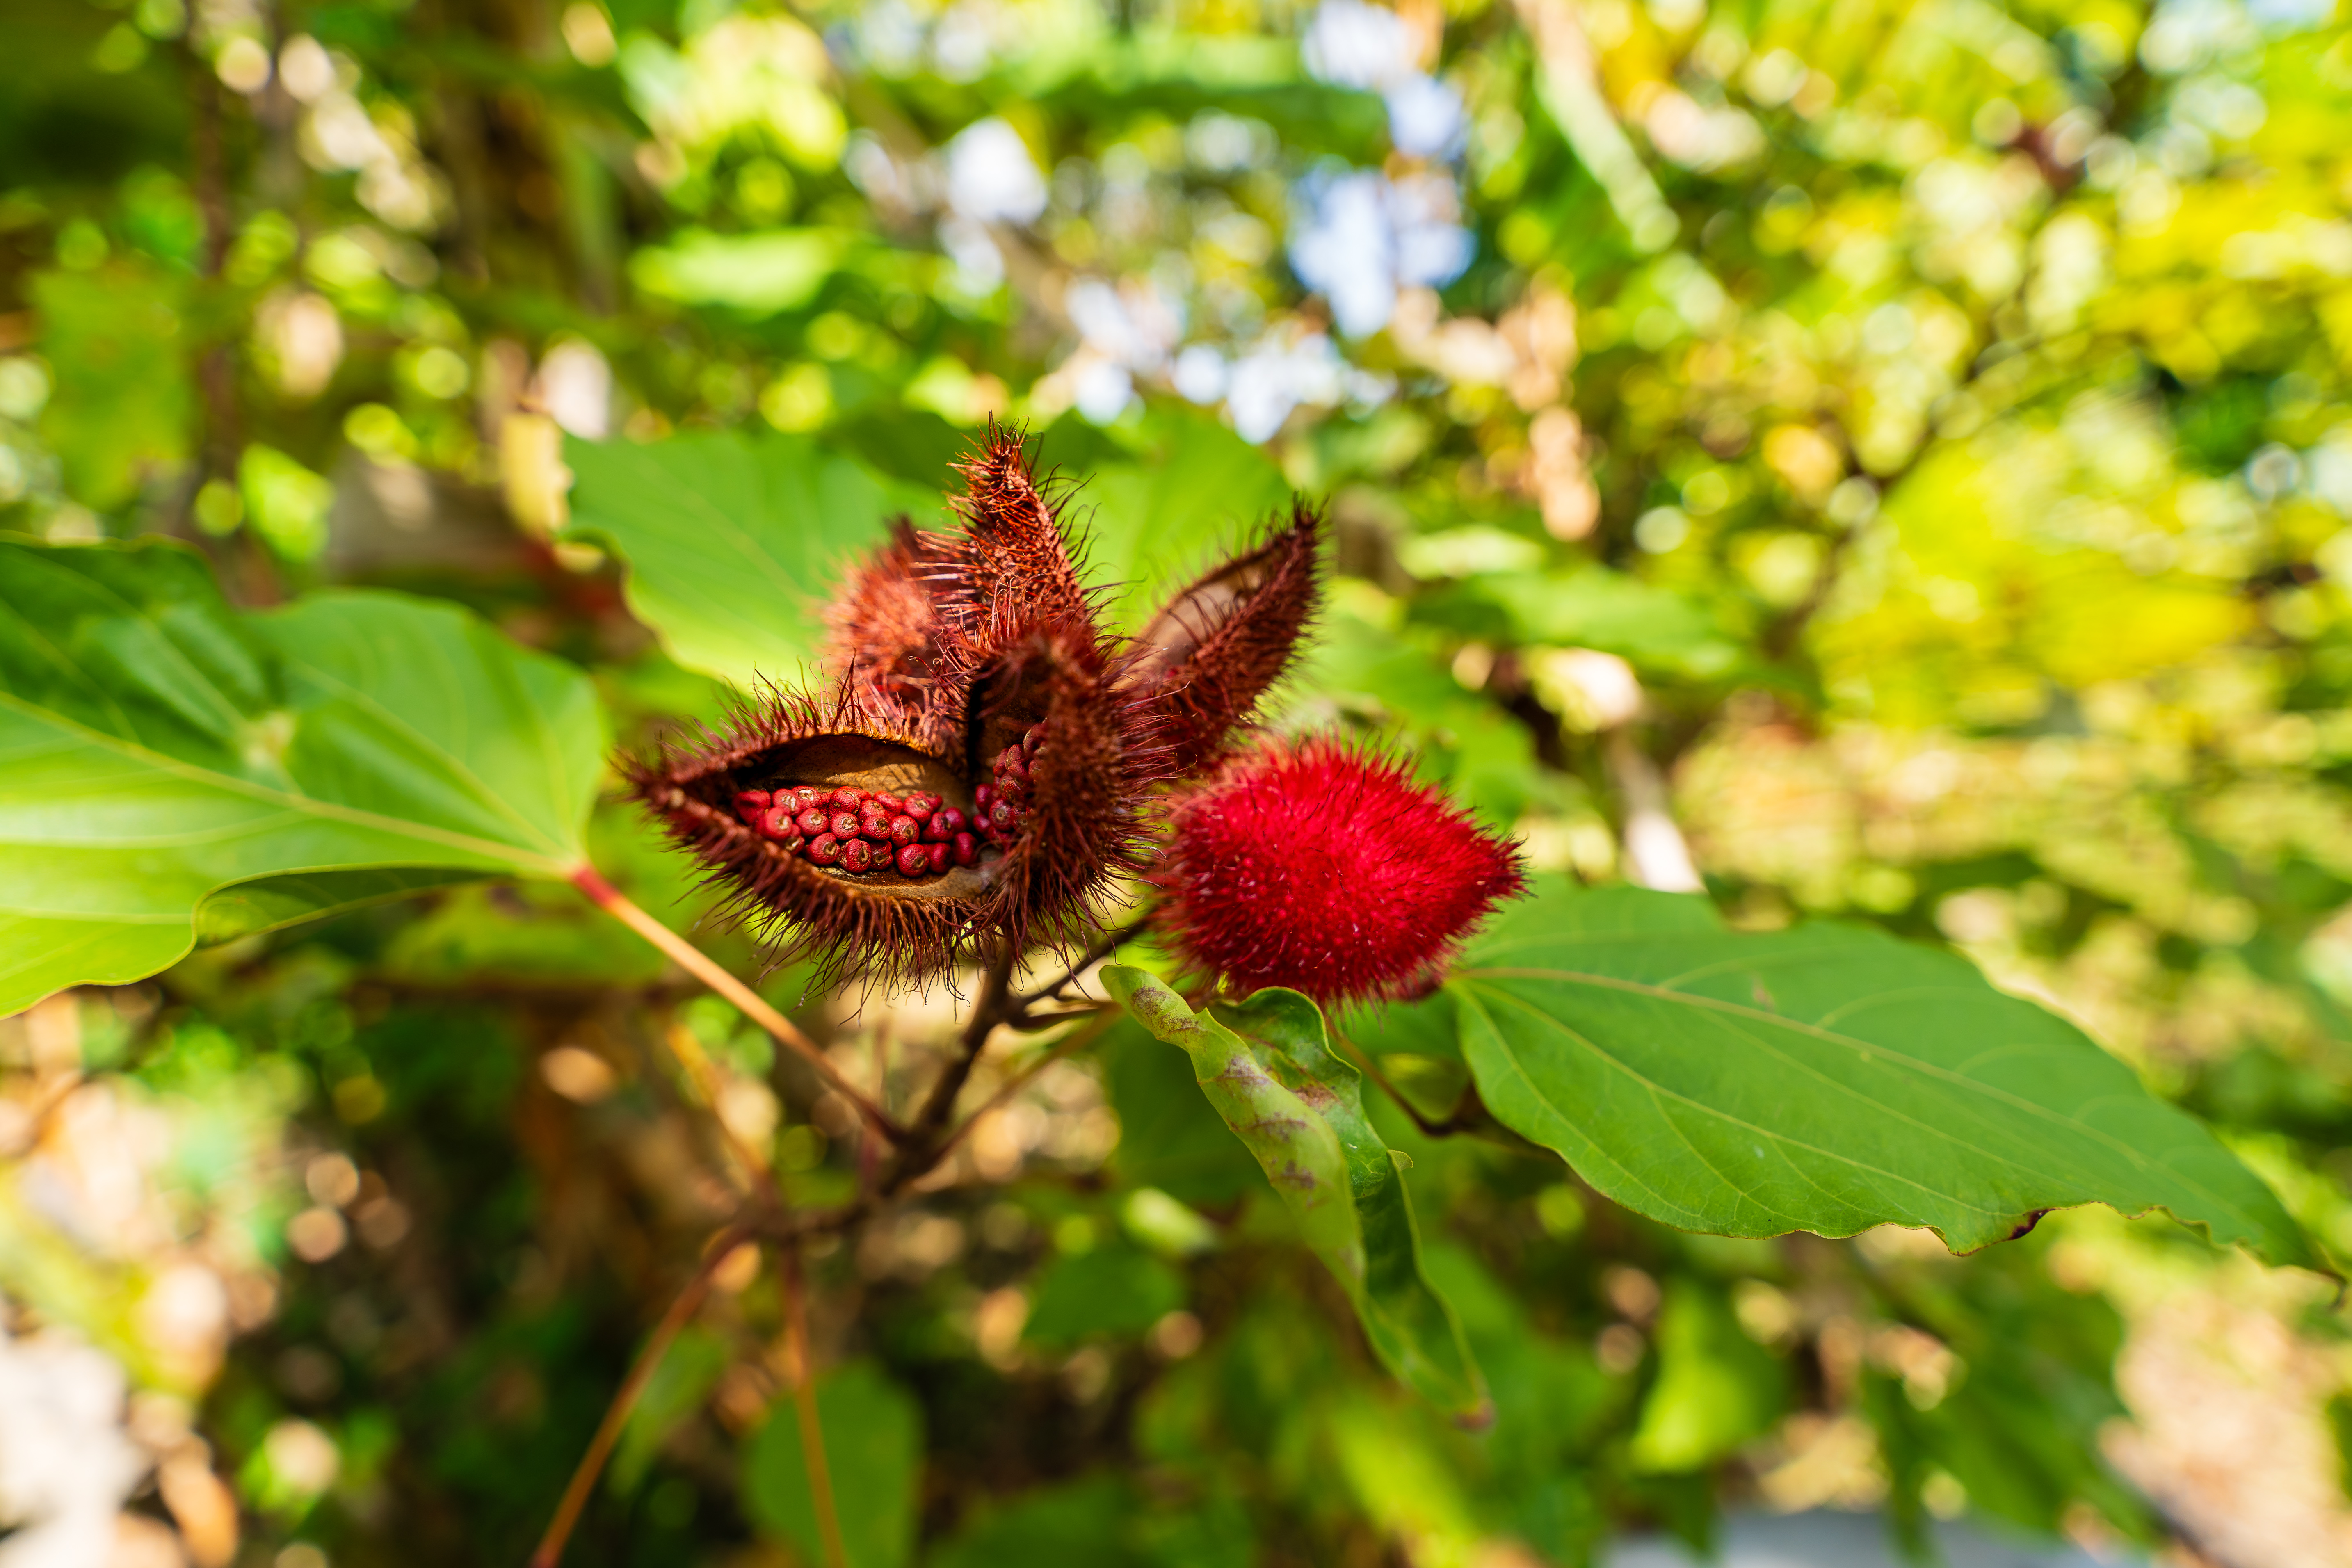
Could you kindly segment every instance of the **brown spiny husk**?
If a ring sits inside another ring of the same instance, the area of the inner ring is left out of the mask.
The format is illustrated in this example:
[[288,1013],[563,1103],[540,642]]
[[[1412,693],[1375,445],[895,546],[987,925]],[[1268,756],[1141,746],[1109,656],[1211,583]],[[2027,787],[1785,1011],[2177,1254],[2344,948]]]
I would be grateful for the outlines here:
[[1060,500],[1066,487],[1037,479],[1025,442],[1018,432],[991,423],[975,455],[955,466],[966,483],[966,494],[950,500],[966,531],[938,541],[940,603],[951,656],[964,671],[977,670],[995,652],[1035,632],[1082,633],[1101,645],[1098,607],[1081,578],[1061,521]]
[[1150,738],[1148,716],[1135,699],[1118,690],[1118,668],[1106,658],[1087,629],[1039,631],[996,653],[972,680],[968,731],[981,766],[1040,722],[1043,735],[1033,763],[1029,819],[998,870],[991,921],[1017,945],[1067,936],[1069,926],[1091,921],[1095,902],[1116,877],[1139,875],[1150,865],[1152,793],[1169,776],[1164,752]]
[[1304,501],[1295,503],[1287,526],[1278,526],[1267,541],[1201,577],[1173,597],[1136,640],[1132,665],[1124,683],[1150,702],[1154,732],[1178,774],[1192,775],[1215,762],[1234,729],[1246,719],[1258,700],[1291,667],[1300,635],[1318,607],[1318,550],[1320,519]]
[[853,874],[787,854],[740,821],[731,804],[738,790],[803,784],[933,792],[969,813],[971,795],[960,770],[916,734],[858,701],[855,689],[844,685],[828,700],[772,690],[738,712],[722,731],[664,744],[653,757],[622,759],[631,793],[667,829],[671,839],[709,868],[708,884],[726,889],[725,914],[758,929],[778,963],[814,957],[827,983],[855,974],[887,984],[919,981],[945,973],[972,955],[993,899],[988,867],[952,868],[942,876],[913,879],[888,870]]
[[933,745],[944,742],[961,708],[961,679],[950,669],[941,644],[943,628],[936,596],[941,561],[938,539],[919,535],[906,518],[897,519],[887,542],[851,570],[826,618],[828,630],[823,660],[828,672],[849,685],[860,701],[887,717],[894,724]]

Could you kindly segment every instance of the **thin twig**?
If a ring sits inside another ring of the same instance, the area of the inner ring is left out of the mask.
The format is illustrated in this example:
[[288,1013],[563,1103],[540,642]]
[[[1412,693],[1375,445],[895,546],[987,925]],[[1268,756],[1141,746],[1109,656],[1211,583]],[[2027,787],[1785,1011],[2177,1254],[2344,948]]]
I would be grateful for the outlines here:
[[720,1103],[721,1083],[719,1072],[695,1035],[684,1024],[674,1020],[664,1032],[665,1040],[708,1110],[723,1142],[742,1170],[746,1188],[768,1198],[781,1212],[791,1206],[767,1153],[738,1134],[729,1121]]
[[1087,970],[1134,939],[1149,927],[1149,918],[1138,920],[1099,938],[1077,962],[1070,966],[1059,979],[1047,985],[1019,995],[1013,999],[1017,1012],[1024,1015],[1029,1007],[1038,1002],[1055,996]]
[[936,1153],[943,1159],[985,1118],[999,1109],[1049,1066],[1094,1042],[1123,1016],[1123,1010],[1110,1004],[1095,1010],[1093,1016],[1000,1088],[991,1098],[956,1126],[942,1140]]
[[622,1385],[608,1406],[589,1447],[573,1474],[552,1521],[530,1561],[530,1568],[555,1568],[629,1416],[670,1346],[706,1298],[717,1268],[753,1231],[750,1223],[739,1221],[723,1229],[712,1239],[695,1272],[652,1331]]
[[785,1278],[787,1349],[792,1391],[802,1444],[804,1468],[816,1522],[829,1568],[847,1568],[847,1556],[840,1525],[816,1397],[813,1363],[810,1356],[805,1289],[799,1244],[793,1241],[782,1248]]
[[1443,1119],[1432,1119],[1426,1115],[1390,1080],[1378,1066],[1374,1058],[1336,1028],[1330,1029],[1330,1035],[1380,1089],[1409,1117],[1424,1136],[1444,1137],[1467,1131],[1470,1124],[1460,1121],[1454,1112]]
[[[993,954],[958,1051],[935,1081],[921,1108],[907,1127],[899,1163],[902,1169],[919,1161],[935,1164],[934,1148],[950,1121],[956,1101],[994,1028],[1017,1011],[1010,994],[1010,977],[1015,956],[1009,945]],[[893,1185],[902,1184],[894,1172]]]
[[589,899],[660,950],[733,1005],[783,1046],[805,1060],[832,1090],[843,1096],[885,1138],[894,1143],[905,1142],[906,1133],[877,1105],[841,1074],[803,1031],[720,964],[621,894],[592,867],[583,866],[568,879]]

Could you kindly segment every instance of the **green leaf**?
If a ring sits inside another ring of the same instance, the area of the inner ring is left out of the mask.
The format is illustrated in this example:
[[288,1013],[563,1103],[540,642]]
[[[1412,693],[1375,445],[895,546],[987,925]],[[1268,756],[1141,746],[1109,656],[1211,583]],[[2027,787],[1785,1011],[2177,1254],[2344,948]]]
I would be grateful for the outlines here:
[[1256,1187],[1262,1178],[1252,1159],[1196,1091],[1186,1058],[1169,1052],[1130,1018],[1121,1018],[1095,1047],[1121,1131],[1111,1160],[1120,1181],[1132,1187],[1159,1189],[1183,1202],[1213,1205],[1228,1202]]
[[805,438],[777,434],[753,437],[730,432],[688,434],[653,444],[566,442],[566,461],[575,477],[566,536],[593,539],[616,550],[629,563],[625,592],[632,613],[655,630],[677,662],[747,688],[758,678],[788,679],[814,657],[821,633],[823,604],[849,562],[881,538],[891,517],[904,511],[925,522],[936,510],[938,497],[913,486],[879,477],[854,458],[825,451]]
[[[923,1455],[922,1413],[914,1399],[871,1363],[852,1363],[821,1379],[815,1392],[828,1470],[850,1568],[900,1568],[911,1556],[915,1534],[917,1482]],[[744,1510],[757,1530],[814,1563],[825,1561],[807,1480],[800,1428],[790,1395],[780,1398],[745,1452],[741,1479]]]
[[2130,1071],[2062,1018],[1995,989],[1967,962],[1863,928],[1820,922],[1773,934],[1727,931],[1704,899],[1627,889],[1583,891],[1552,879],[1472,942],[1447,987],[1457,1004],[1461,1044],[1487,1108],[1507,1126],[1561,1154],[1592,1186],[1635,1211],[1686,1229],[1751,1237],[1806,1230],[1838,1237],[1883,1223],[1929,1227],[1963,1252],[2012,1237],[2050,1208],[2098,1202],[2135,1215],[2155,1207],[2275,1262],[2325,1268],[2273,1194],[2191,1117],[2149,1095]]
[[729,1343],[721,1334],[699,1325],[689,1325],[678,1334],[652,1373],[627,1417],[612,1458],[607,1485],[624,1494],[635,1491],[650,1469],[666,1440],[701,1408],[731,1359]]
[[238,884],[206,898],[195,912],[196,940],[208,944],[273,931],[311,920],[478,879],[475,872],[447,869],[384,867],[315,873],[292,873]]
[[205,919],[207,934],[236,934],[463,875],[566,875],[584,860],[580,838],[598,780],[605,736],[591,684],[565,664],[518,649],[462,610],[384,594],[325,595],[267,615],[237,616],[223,602],[200,557],[182,546],[152,540],[124,546],[50,547],[0,543],[0,1014],[74,983],[127,983],[173,963],[195,941],[197,911],[225,889],[257,885],[242,908],[220,906]]
[[1129,1538],[1138,1532],[1139,1500],[1125,1479],[1107,1473],[1031,1492],[995,1507],[984,1507],[929,1560],[930,1568],[1145,1568],[1150,1560],[1129,1545]]
[[1297,1221],[1304,1237],[1347,1289],[1375,1350],[1402,1382],[1467,1424],[1492,1417],[1486,1388],[1454,1312],[1423,1273],[1418,1233],[1397,1156],[1382,1143],[1363,1114],[1359,1075],[1329,1050],[1320,1009],[1297,992],[1268,988],[1242,1004],[1196,1014],[1155,977],[1137,968],[1112,965],[1103,974],[1117,998],[1156,1037],[1185,1050],[1208,1101],[1254,1155]]

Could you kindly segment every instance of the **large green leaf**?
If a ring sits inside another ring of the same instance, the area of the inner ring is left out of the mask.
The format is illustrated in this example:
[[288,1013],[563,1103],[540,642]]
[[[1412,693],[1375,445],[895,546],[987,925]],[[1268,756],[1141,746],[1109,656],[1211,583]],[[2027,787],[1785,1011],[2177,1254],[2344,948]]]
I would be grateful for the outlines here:
[[1256,1159],[1298,1222],[1303,1237],[1348,1290],[1375,1351],[1406,1384],[1468,1424],[1491,1419],[1492,1406],[1456,1318],[1422,1270],[1419,1237],[1397,1156],[1382,1143],[1363,1113],[1359,1074],[1330,1051],[1320,1009],[1298,993],[1268,988],[1241,1004],[1196,1014],[1157,978],[1139,969],[1115,965],[1104,971],[1105,983],[1149,1031],[1187,1052],[1204,1096]]
[[882,537],[891,517],[904,511],[924,525],[937,525],[938,495],[876,473],[856,458],[797,436],[697,432],[650,444],[567,442],[566,461],[575,476],[567,535],[596,540],[615,549],[629,564],[625,593],[632,612],[656,632],[677,662],[748,688],[757,678],[791,679],[814,655],[822,628],[822,607],[848,563]]
[[1727,931],[1703,899],[1629,889],[1581,891],[1557,879],[1512,907],[1467,949],[1451,981],[1463,1051],[1490,1111],[1517,1131],[1559,1152],[1595,1188],[1638,1212],[1687,1229],[1751,1237],[1803,1230],[1842,1237],[1884,1222],[1930,1227],[1958,1251],[2011,1237],[2051,1208],[2099,1201],[2131,1215],[2157,1208],[2277,1262],[2323,1266],[2271,1191],[2191,1117],[2149,1095],[2129,1069],[2059,1016],[1995,989],[1967,962],[1863,928],[1821,922],[1771,934]]
[[[869,1362],[844,1364],[817,1383],[816,1400],[827,1469],[849,1568],[901,1568],[911,1557],[917,1521],[917,1487],[924,1449],[922,1410],[912,1396]],[[801,1432],[791,1395],[780,1397],[745,1450],[740,1480],[745,1512],[761,1533],[796,1551],[800,1561],[814,1563],[826,1561],[808,1480]]]
[[127,983],[171,964],[194,943],[198,910],[224,889],[251,888],[205,916],[207,935],[236,934],[471,874],[564,875],[584,862],[580,838],[599,776],[605,733],[590,682],[558,660],[523,652],[459,609],[381,594],[328,594],[267,615],[238,616],[224,603],[201,558],[183,547],[154,540],[127,546],[0,546],[0,1014],[73,983]]

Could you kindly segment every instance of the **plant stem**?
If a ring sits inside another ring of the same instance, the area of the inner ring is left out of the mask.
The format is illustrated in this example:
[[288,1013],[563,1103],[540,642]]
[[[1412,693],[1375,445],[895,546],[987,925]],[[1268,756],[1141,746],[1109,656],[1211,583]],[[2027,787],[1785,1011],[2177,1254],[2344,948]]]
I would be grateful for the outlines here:
[[951,1130],[940,1142],[936,1155],[943,1158],[986,1117],[1004,1104],[1046,1068],[1094,1042],[1120,1018],[1122,1010],[1114,1005],[1105,1005],[1003,1085],[991,1098]]
[[876,1103],[845,1078],[801,1029],[716,961],[625,898],[592,867],[583,865],[568,879],[589,899],[661,951],[733,1005],[776,1040],[806,1061],[831,1089],[844,1097],[883,1137],[895,1143],[903,1142],[907,1135]]
[[781,1212],[789,1209],[789,1203],[766,1152],[741,1138],[729,1123],[719,1101],[721,1086],[719,1070],[707,1055],[699,1039],[681,1022],[673,1021],[664,1033],[665,1040],[701,1098],[721,1138],[741,1169],[747,1188],[764,1192]]
[[751,1226],[740,1221],[721,1230],[707,1247],[701,1261],[647,1339],[636,1361],[607,1408],[590,1446],[572,1476],[555,1515],[530,1561],[530,1568],[555,1568],[629,1415],[668,1349],[707,1296],[716,1269],[751,1234]]
[[832,1484],[816,1397],[807,1325],[806,1295],[799,1243],[794,1240],[782,1248],[785,1278],[787,1346],[793,1381],[793,1395],[814,1511],[829,1568],[847,1568],[847,1558]]
[[923,1159],[927,1169],[936,1157],[935,1147],[952,1116],[955,1102],[994,1028],[1019,1011],[1010,994],[1010,978],[1015,956],[1008,944],[992,957],[956,1057],[943,1069],[914,1120],[909,1124],[901,1163],[911,1163],[908,1157]]
[[1071,965],[1061,977],[1050,984],[1022,994],[1015,999],[1018,1011],[1025,1014],[1027,1008],[1037,1002],[1055,996],[1087,969],[1140,934],[1150,924],[1148,917],[1133,921],[1099,938],[1076,963]]

